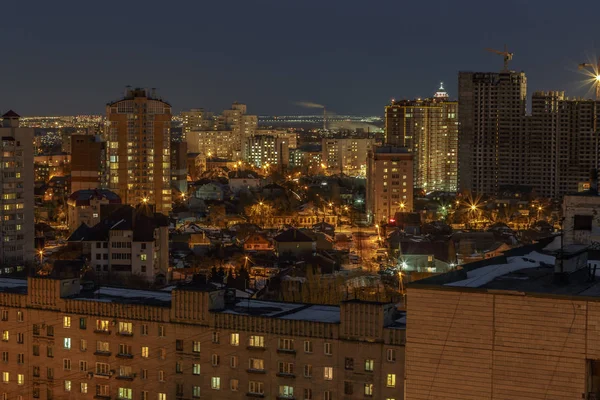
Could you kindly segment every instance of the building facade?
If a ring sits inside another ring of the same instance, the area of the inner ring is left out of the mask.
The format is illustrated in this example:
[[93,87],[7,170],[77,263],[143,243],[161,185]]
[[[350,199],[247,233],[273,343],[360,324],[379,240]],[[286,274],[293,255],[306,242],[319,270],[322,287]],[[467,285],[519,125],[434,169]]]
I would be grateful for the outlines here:
[[438,191],[457,192],[458,139],[458,102],[450,100],[442,85],[433,98],[424,99],[395,101],[385,108],[385,118],[386,143],[393,146],[406,147],[414,153],[413,166],[414,181],[415,187],[430,191]]
[[376,223],[386,222],[395,217],[395,212],[410,212],[413,208],[413,154],[405,148],[387,146],[383,147],[377,147],[368,154],[367,169],[366,208],[369,221]]
[[322,153],[321,162],[325,165],[327,172],[335,174],[340,173],[351,176],[366,176],[367,153],[372,150],[375,143],[375,139],[365,138],[322,138]]
[[157,212],[168,213],[171,209],[172,200],[170,162],[170,141],[171,105],[144,89],[127,89],[124,98],[108,104],[106,111],[109,124],[109,161],[110,171],[109,188],[120,196],[124,204],[136,205],[145,202],[155,205]]
[[71,154],[53,154],[49,155],[34,155],[34,178],[36,182],[48,182],[53,176],[66,176],[70,174],[70,170]]
[[[408,287],[408,313],[406,356],[406,398],[416,400],[435,399],[515,399],[530,400],[543,398],[562,399],[595,399],[600,395],[600,340],[597,320],[600,313],[600,302],[598,282],[590,279],[587,255],[579,251],[566,250],[563,256],[575,258],[563,260],[566,273],[557,273],[562,263],[543,251],[543,246],[533,250],[515,249],[515,256],[506,255],[441,275],[417,281]],[[468,380],[456,380],[455,369],[457,365]]]
[[234,299],[223,290],[190,287],[171,291],[156,292],[102,287],[90,292],[81,291],[79,279],[30,278],[26,281],[3,282],[0,310],[2,314],[3,354],[2,374],[4,382],[0,391],[9,399],[82,399],[105,398],[160,400],[187,398],[225,399],[255,397],[274,399],[362,399],[366,397],[398,400],[403,399],[404,353],[405,324],[396,321],[398,313],[391,304],[348,301],[337,307]]
[[520,185],[527,184],[529,172],[527,162],[527,136],[525,130],[526,98],[527,80],[524,72],[505,71],[500,73],[476,72],[459,72],[459,103],[458,107],[459,129],[458,156],[458,190],[469,191],[478,194],[496,194],[500,185]]
[[589,182],[590,170],[598,168],[600,151],[598,139],[598,132],[597,121],[600,116],[600,102],[566,97],[562,91],[552,91],[548,92],[538,91],[532,95],[532,114],[526,117],[526,124],[528,144],[527,158],[529,184],[539,195],[550,198],[559,198],[569,193],[576,192],[580,184]]
[[0,130],[0,135],[2,142],[2,153],[0,154],[2,189],[0,212],[2,220],[2,229],[0,233],[0,261],[5,269],[10,270],[22,268],[27,264],[33,262],[34,256],[34,173],[33,150],[34,128],[21,128],[19,124],[20,116],[11,110],[3,115]]
[[121,204],[121,199],[114,193],[108,190],[102,189],[89,189],[85,190],[79,190],[72,193],[67,200],[68,211],[67,216],[67,221],[70,233],[74,231],[83,223],[90,227],[94,226],[100,222],[101,218],[101,207],[105,205],[114,204]]
[[104,179],[103,175],[106,173],[106,144],[99,136],[89,135],[71,135],[71,190],[75,192],[80,190],[95,189],[103,187]]
[[231,159],[235,159],[241,148],[241,139],[239,135],[229,130],[209,130],[207,131],[191,131],[187,133],[186,138],[189,153],[197,153],[206,157],[210,157],[214,156]]
[[175,142],[171,141],[171,155],[170,159],[171,165],[171,184],[178,196],[180,193],[187,194],[187,178],[188,174],[187,155],[187,142]]
[[289,144],[287,139],[264,135],[256,135],[244,139],[242,146],[242,156],[244,161],[258,168],[264,168],[275,167],[281,169],[287,168],[289,161]]

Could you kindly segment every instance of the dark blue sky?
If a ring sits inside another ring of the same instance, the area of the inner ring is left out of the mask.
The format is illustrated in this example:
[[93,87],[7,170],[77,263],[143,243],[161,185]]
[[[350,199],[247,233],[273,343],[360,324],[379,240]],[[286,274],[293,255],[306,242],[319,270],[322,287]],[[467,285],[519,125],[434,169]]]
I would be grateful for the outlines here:
[[559,89],[574,95],[584,95],[587,91],[581,88],[582,75],[576,73],[576,65],[597,53],[599,1],[509,0],[499,2],[467,0],[392,1],[358,0],[295,0],[109,1],[33,1],[21,0],[3,4],[0,34],[4,45],[0,69],[4,78],[0,94],[0,111],[11,107],[23,115],[60,115],[80,113],[104,113],[104,103],[119,97],[126,85],[158,88],[160,94],[172,103],[176,111],[197,106],[219,111],[235,100],[247,103],[251,113],[272,114],[311,112],[295,105],[296,100],[321,103],[339,113],[380,114],[390,97],[403,98],[423,97],[433,94],[440,80],[444,80],[452,98],[456,96],[457,70],[501,70],[502,58],[484,51],[486,47],[501,48],[505,42],[515,54],[512,67],[528,73],[529,91]]

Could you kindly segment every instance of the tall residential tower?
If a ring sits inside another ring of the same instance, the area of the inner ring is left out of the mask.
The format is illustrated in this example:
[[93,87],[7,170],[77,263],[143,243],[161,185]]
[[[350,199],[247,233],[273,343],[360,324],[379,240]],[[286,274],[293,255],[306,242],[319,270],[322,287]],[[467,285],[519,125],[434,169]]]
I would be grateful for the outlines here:
[[33,148],[34,128],[25,128],[19,127],[19,120],[20,116],[11,110],[3,115],[0,130],[2,149],[0,156],[0,162],[2,171],[0,175],[2,192],[0,199],[0,213],[2,220],[2,228],[0,232],[0,262],[3,267],[18,268],[32,262],[34,258],[34,191]]
[[450,100],[442,84],[433,98],[410,100],[394,101],[385,108],[385,122],[386,142],[390,145],[408,148],[414,155],[414,181],[415,187],[431,191],[437,190],[452,192],[457,191],[457,158],[458,136],[458,103]]
[[123,99],[107,104],[107,119],[110,125],[108,135],[109,167],[110,173],[109,188],[120,196],[124,204],[136,205],[143,202],[155,205],[156,212],[168,213],[171,207],[170,140],[171,105],[144,89],[137,88],[127,90]]
[[459,191],[465,190],[480,194],[493,194],[497,192],[500,185],[517,185],[526,184],[528,179],[527,150],[527,135],[524,126],[524,120],[526,109],[526,98],[527,80],[524,72],[504,71],[499,73],[483,72],[459,72],[459,113],[458,172]]

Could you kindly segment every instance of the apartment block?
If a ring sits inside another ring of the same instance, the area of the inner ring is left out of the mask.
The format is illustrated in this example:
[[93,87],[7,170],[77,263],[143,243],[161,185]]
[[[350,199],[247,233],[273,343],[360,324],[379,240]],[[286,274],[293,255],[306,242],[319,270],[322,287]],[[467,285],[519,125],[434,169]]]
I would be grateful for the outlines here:
[[230,130],[209,130],[205,131],[191,131],[187,133],[186,139],[188,153],[196,153],[206,157],[220,157],[230,159],[235,159],[241,148],[241,139],[240,135]]
[[2,116],[0,131],[2,150],[0,157],[2,188],[0,212],[2,223],[2,229],[0,233],[0,261],[3,267],[3,272],[9,272],[15,269],[22,269],[27,264],[34,261],[34,174],[33,150],[34,128],[21,128],[19,124],[20,115],[11,110]]
[[[435,399],[518,399],[527,400],[550,398],[558,400],[575,399],[594,399],[600,397],[600,340],[597,322],[600,314],[599,282],[589,277],[600,260],[589,260],[584,246],[570,245],[557,252],[546,250],[546,243],[510,250],[500,257],[465,265],[463,269],[414,282],[408,288],[408,316],[406,354],[406,398],[416,400]],[[467,379],[456,379],[455,369],[457,365]]]
[[106,144],[99,136],[89,135],[71,135],[71,190],[75,192],[80,190],[95,189],[103,187],[103,176],[106,171],[106,162],[107,158],[106,151]]
[[199,131],[213,129],[215,128],[214,114],[210,112],[205,111],[204,109],[199,108],[197,109],[193,109],[186,111],[181,112],[180,115],[182,122],[182,129],[183,139],[186,140],[187,134],[191,131]]
[[170,161],[170,138],[171,108],[170,104],[157,97],[154,91],[150,92],[144,89],[127,89],[123,98],[108,104],[106,110],[109,127],[109,188],[120,196],[124,204],[135,205],[145,202],[154,204],[157,212],[169,213],[172,203]]
[[255,135],[259,135],[273,136],[279,138],[286,139],[288,143],[288,147],[291,149],[295,149],[298,144],[298,138],[296,132],[291,132],[287,130],[283,129],[272,129],[268,128],[268,129],[261,128],[255,130]]
[[458,144],[458,102],[450,100],[442,85],[432,98],[410,100],[394,101],[385,108],[385,121],[386,143],[395,146],[406,147],[414,154],[413,169],[415,187],[424,189],[428,191],[438,191],[455,192],[457,188]]
[[396,212],[410,212],[413,208],[413,154],[406,148],[386,146],[382,147],[376,147],[368,153],[367,171],[366,207],[369,220],[376,223],[386,222],[395,216]]
[[367,153],[372,150],[375,143],[375,139],[365,138],[322,138],[322,155],[321,159],[328,172],[335,174],[340,173],[351,176],[366,176]]
[[566,97],[563,91],[538,91],[532,95],[532,114],[526,117],[526,124],[528,144],[528,170],[529,184],[539,195],[550,198],[559,198],[569,193],[577,192],[579,184],[589,183],[590,170],[598,168],[600,151],[598,140],[598,132],[597,121],[600,116],[600,106],[598,101]]
[[243,160],[256,167],[260,168],[273,166],[282,169],[287,168],[289,161],[289,144],[287,140],[283,138],[278,138],[274,136],[260,135],[254,135],[243,140],[242,147],[242,156]]
[[149,282],[165,282],[167,278],[169,261],[168,238],[168,218],[161,213],[153,213],[148,205],[141,205],[136,208],[126,205],[119,208],[100,220],[97,224],[90,227],[83,225],[73,232],[67,241],[71,243],[87,244],[91,252],[89,256],[90,266],[97,276],[106,279],[117,279],[133,277],[137,277]]
[[34,178],[35,182],[48,182],[53,176],[65,176],[70,175],[71,167],[70,169],[71,158],[71,154],[50,154],[46,155],[34,155]]
[[147,291],[103,287],[82,291],[79,279],[63,275],[56,277],[0,281],[0,303],[3,362],[0,366],[3,381],[0,392],[10,399],[106,399],[218,399],[249,398],[326,400],[371,398],[397,400],[404,399],[404,360],[405,316],[390,304],[350,301],[334,306],[271,302],[237,298],[230,292],[200,283],[167,291]]
[[496,194],[500,185],[522,185],[528,182],[529,169],[527,163],[528,151],[527,135],[525,128],[526,98],[527,80],[524,72],[505,71],[500,73],[484,72],[459,72],[459,101],[458,107],[459,129],[458,156],[458,190],[481,194]]

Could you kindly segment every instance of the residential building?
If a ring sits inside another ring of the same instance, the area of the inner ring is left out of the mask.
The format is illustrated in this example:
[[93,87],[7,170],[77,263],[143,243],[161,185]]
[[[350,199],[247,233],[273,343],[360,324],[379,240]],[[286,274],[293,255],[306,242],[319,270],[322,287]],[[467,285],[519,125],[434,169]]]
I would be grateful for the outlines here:
[[178,193],[187,193],[187,177],[188,173],[187,162],[187,142],[175,142],[171,141],[171,148],[170,158],[171,166],[171,184],[173,189]]
[[110,125],[108,130],[110,175],[109,188],[120,196],[124,204],[135,205],[142,203],[154,204],[157,212],[168,214],[172,206],[170,144],[171,105],[157,97],[155,93],[140,88],[132,89],[128,88],[122,99],[108,104],[106,109],[108,121]]
[[53,176],[65,176],[70,174],[70,170],[71,154],[50,154],[46,155],[34,155],[34,178],[36,182],[48,182]]
[[73,232],[83,223],[90,227],[94,226],[100,222],[101,218],[101,206],[112,204],[121,204],[121,200],[117,194],[105,189],[88,189],[86,190],[79,190],[72,193],[67,200],[68,212],[67,217],[69,232]]
[[269,129],[261,128],[255,130],[255,135],[261,135],[272,136],[284,139],[286,139],[288,143],[288,147],[291,149],[296,149],[298,142],[298,137],[296,132],[291,132],[287,130],[283,129]]
[[125,205],[108,216],[92,227],[87,229],[78,229],[68,238],[69,242],[89,242],[91,250],[90,266],[97,276],[104,278],[125,278],[133,276],[141,278],[149,282],[164,282],[167,276],[167,271],[169,264],[168,235],[168,218],[161,213],[152,213],[150,205],[141,205],[135,208]]
[[589,183],[589,170],[598,168],[600,151],[597,138],[597,121],[600,116],[600,101],[566,97],[562,91],[538,91],[533,94],[531,115],[526,117],[526,124],[528,143],[528,147],[525,152],[528,158],[526,182],[538,195],[550,198],[560,198],[566,194],[577,191],[579,185]]
[[239,166],[241,162],[236,162],[232,160],[223,158],[215,157],[214,156],[205,159],[205,171],[211,171],[220,169],[225,171],[229,171],[234,169]]
[[256,232],[251,234],[245,239],[243,247],[245,251],[269,251],[273,250],[273,245],[269,239],[263,234],[257,233]]
[[525,125],[527,79],[524,72],[504,71],[499,73],[487,72],[459,72],[459,98],[458,107],[459,129],[458,156],[458,190],[481,194],[496,194],[500,185],[522,185],[528,182],[530,171],[527,164],[528,149]]
[[292,256],[306,256],[316,252],[316,240],[312,238],[296,228],[290,228],[276,236],[273,240],[276,253],[281,257]]
[[261,185],[262,177],[254,172],[241,170],[237,169],[237,170],[229,172],[229,185],[230,189],[234,194],[238,194],[241,192],[248,192],[254,189],[258,189]]
[[458,138],[458,101],[450,101],[442,85],[433,98],[410,100],[394,101],[385,108],[385,117],[386,143],[393,146],[406,147],[413,153],[413,170],[415,187],[431,191],[437,190],[451,192],[457,192]]
[[404,398],[404,362],[405,314],[396,310],[393,304],[358,301],[347,301],[335,306],[261,301],[253,299],[236,299],[231,293],[208,284],[199,283],[169,291],[134,290],[102,286],[88,291],[83,289],[77,276],[67,276],[0,281],[0,310],[3,319],[2,348],[7,360],[2,367],[4,380],[0,392],[16,399],[17,394],[26,399],[100,398],[147,399],[207,398],[217,400],[257,397],[272,399],[362,399],[368,397],[399,400]]
[[597,216],[600,211],[600,199],[597,188],[597,173],[593,172],[591,188],[587,191],[568,194],[563,197],[562,208],[563,223],[562,224],[562,246],[576,245],[597,246],[600,242],[600,220]]
[[0,233],[0,261],[3,267],[2,272],[10,272],[14,268],[18,269],[22,268],[27,264],[33,262],[34,256],[34,152],[33,148],[34,128],[21,128],[19,122],[20,116],[11,110],[2,116],[0,135],[2,143],[2,151],[0,155],[0,163],[2,167],[2,192],[0,212],[2,217],[2,229]]
[[243,160],[258,168],[264,168],[275,167],[282,170],[287,168],[289,161],[289,144],[286,139],[263,135],[254,135],[243,140],[242,147],[242,156]]
[[197,153],[206,157],[219,157],[231,159],[235,159],[241,148],[241,139],[239,135],[230,130],[210,130],[206,131],[191,131],[186,134],[186,141],[188,145],[188,153]]
[[180,115],[182,122],[182,129],[183,139],[186,140],[187,138],[187,134],[192,131],[201,131],[206,130],[213,129],[215,124],[214,120],[214,116],[212,112],[207,112],[201,108],[197,108],[186,111],[182,111]]
[[[592,399],[600,396],[600,339],[597,322],[600,311],[600,284],[592,277],[599,260],[589,260],[584,246],[570,245],[557,252],[548,253],[545,243],[506,251],[503,256],[466,265],[461,269],[414,282],[408,286],[407,322],[406,367],[406,398],[413,400],[437,399],[536,399],[540,398],[565,399]],[[470,378],[466,381],[457,380],[452,366],[461,364],[461,373]],[[425,376],[423,371],[431,371],[430,376]]]
[[413,208],[413,154],[405,148],[385,146],[375,148],[368,153],[367,170],[366,209],[369,220],[376,223],[387,222],[395,216],[396,212],[410,212]]
[[322,154],[321,161],[325,166],[327,171],[334,174],[340,173],[351,176],[366,176],[367,153],[372,149],[375,143],[375,139],[367,138],[322,138]]
[[71,190],[74,192],[81,190],[94,189],[103,187],[103,181],[106,170],[106,142],[102,141],[100,136],[88,135],[71,135]]
[[222,184],[214,182],[210,182],[199,186],[194,189],[194,197],[199,199],[206,200],[220,201],[224,200],[226,194],[227,188]]
[[307,174],[315,174],[323,172],[322,163],[322,147],[319,145],[305,145],[291,150],[289,150],[289,166],[294,169],[298,169]]

